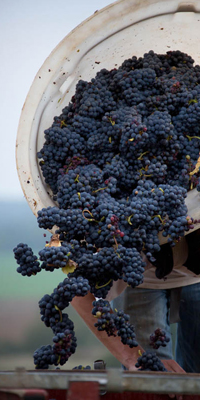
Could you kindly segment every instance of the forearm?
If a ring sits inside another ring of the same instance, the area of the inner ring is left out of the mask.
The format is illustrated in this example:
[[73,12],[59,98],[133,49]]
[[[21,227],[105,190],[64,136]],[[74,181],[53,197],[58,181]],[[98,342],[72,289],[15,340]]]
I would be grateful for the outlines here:
[[131,349],[127,345],[123,345],[121,341],[120,337],[109,336],[103,331],[98,331],[94,325],[95,319],[91,312],[92,310],[92,303],[95,299],[93,295],[90,293],[84,297],[76,297],[72,300],[71,305],[73,306],[89,328],[95,335],[107,348],[114,356],[117,359],[129,370],[137,370],[135,364],[139,355],[140,351],[143,352],[143,348],[139,346]]

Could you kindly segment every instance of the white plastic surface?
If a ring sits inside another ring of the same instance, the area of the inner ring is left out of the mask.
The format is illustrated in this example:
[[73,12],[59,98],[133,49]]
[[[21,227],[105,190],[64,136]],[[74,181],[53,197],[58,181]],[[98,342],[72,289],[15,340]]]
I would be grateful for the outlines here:
[[[69,102],[75,91],[75,86],[79,79],[89,80],[95,76],[97,71],[103,68],[111,69],[118,68],[125,59],[130,58],[134,55],[141,56],[146,52],[153,50],[158,53],[165,53],[170,50],[180,50],[187,53],[193,57],[196,64],[200,64],[200,0],[191,1],[165,0],[120,0],[97,12],[81,24],[62,40],[45,61],[35,78],[28,94],[22,111],[18,130],[16,146],[16,157],[18,174],[24,194],[34,214],[41,208],[55,205],[51,195],[51,191],[44,181],[41,173],[36,154],[42,147],[44,140],[44,131],[53,123],[53,117],[60,114],[62,110]],[[194,189],[186,200],[191,217],[195,208],[195,218],[200,217],[200,196]]]

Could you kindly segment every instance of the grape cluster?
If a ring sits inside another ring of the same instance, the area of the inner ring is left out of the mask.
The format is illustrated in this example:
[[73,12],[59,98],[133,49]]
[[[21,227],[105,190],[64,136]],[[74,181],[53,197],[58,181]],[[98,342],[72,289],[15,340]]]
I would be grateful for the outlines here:
[[54,334],[53,341],[54,342],[53,346],[50,345],[42,346],[34,352],[34,362],[36,369],[48,369],[49,365],[53,365],[57,366],[59,364],[64,365],[68,359],[75,351],[77,344],[77,340],[75,336],[74,330],[74,326],[73,322],[69,319],[68,315],[60,313],[60,320],[57,322],[51,325],[52,330]]
[[90,286],[87,279],[84,278],[80,276],[77,278],[73,277],[64,279],[64,281],[58,284],[51,295],[45,294],[39,302],[40,313],[41,315],[41,319],[47,327],[52,327],[60,321],[61,317],[61,313],[65,308],[69,306],[69,304],[75,296],[85,296],[88,292],[90,290]]
[[93,306],[92,314],[97,318],[97,322],[93,325],[100,331],[105,331],[108,336],[120,336],[122,342],[125,346],[126,344],[131,348],[139,346],[135,339],[136,335],[135,336],[134,326],[129,323],[130,317],[121,310],[120,310],[115,313],[113,313],[108,302],[102,299],[93,302]]
[[115,322],[117,329],[117,333],[119,337],[120,335],[121,341],[125,346],[127,344],[130,348],[137,347],[138,345],[137,341],[135,339],[136,335],[135,334],[135,330],[133,325],[129,323],[130,316],[127,314],[126,314],[121,310],[120,310],[116,312]]
[[74,296],[84,296],[89,289],[89,287],[86,280],[80,277],[78,279],[74,278],[69,279],[67,278],[60,284],[58,286],[51,295],[44,295],[42,299],[39,302],[41,318],[47,327],[51,327],[54,335],[53,338],[54,345],[43,346],[35,351],[34,356],[34,362],[37,369],[47,369],[49,365],[64,365],[68,359],[76,350],[77,342],[74,330],[74,323],[69,319],[68,314],[62,313],[62,310],[67,307]]
[[73,322],[69,319],[68,314],[62,313],[62,312],[69,304],[75,296],[85,296],[90,289],[88,280],[80,276],[78,277],[67,278],[56,287],[51,295],[45,294],[39,302],[39,304],[41,319],[45,324],[46,326],[51,328],[53,332],[53,346],[49,345],[43,346],[35,351],[34,356],[34,363],[37,369],[47,369],[51,365],[64,365],[70,356],[75,352],[77,345],[77,340],[75,335]]
[[49,365],[54,365],[52,364],[58,365],[58,356],[54,355],[53,353],[52,346],[50,345],[44,345],[35,351],[33,355],[35,367],[37,369],[48,369],[49,367]]
[[143,275],[145,264],[142,260],[140,254],[137,249],[133,247],[132,249],[130,248],[119,248],[118,252],[123,261],[122,274],[123,272],[123,280],[128,283],[127,284],[133,288],[136,286],[140,285],[143,281]]
[[137,359],[137,363],[134,365],[141,371],[167,371],[160,359],[157,357],[156,353],[152,352],[145,352]]
[[84,236],[85,231],[89,230],[89,223],[86,216],[85,216],[80,208],[74,209],[70,209],[64,210],[57,207],[48,207],[45,209],[43,209],[38,212],[38,224],[40,228],[51,229],[56,226],[60,228],[55,232],[60,233],[64,233],[68,239],[81,238],[81,240]]
[[171,339],[167,336],[165,331],[159,328],[157,328],[150,336],[150,344],[153,348],[154,349],[158,349],[160,346],[165,347],[170,340]]
[[52,326],[52,328],[54,335],[53,340],[54,344],[53,347],[53,351],[54,355],[58,356],[58,361],[60,365],[64,365],[68,360],[71,355],[74,354],[77,346],[77,340],[74,331],[74,324],[69,318],[67,314],[62,314],[62,316],[61,321],[56,324]]
[[64,279],[64,281],[60,283],[54,291],[57,294],[55,295],[59,294],[59,302],[62,296],[65,301],[69,302],[76,296],[80,296],[84,297],[90,290],[90,286],[88,281],[87,279],[80,276],[76,277],[72,277]]
[[65,267],[69,259],[71,254],[70,251],[70,247],[63,243],[63,245],[56,247],[54,246],[46,247],[40,251],[39,252],[40,260],[43,261],[41,268],[52,272],[54,269],[63,268]]
[[17,272],[21,274],[23,276],[29,276],[35,275],[39,272],[41,271],[40,264],[38,260],[37,261],[37,256],[35,256],[32,250],[28,245],[23,243],[19,243],[13,250],[15,259],[19,265],[18,269],[17,267]]
[[113,284],[113,280],[117,280],[121,278],[122,274],[122,266],[123,262],[118,253],[114,248],[110,247],[109,248],[105,247],[94,253],[93,250],[93,246],[88,246],[91,250],[88,249],[78,257],[76,256],[77,267],[74,272],[69,274],[70,277],[76,276],[77,277],[81,275],[87,278],[90,284],[90,290],[96,297],[101,298],[99,297],[105,298],[108,292]]
[[106,332],[108,336],[116,336],[117,334],[117,329],[115,324],[114,315],[112,312],[109,302],[101,299],[93,302],[93,306],[92,313],[97,320],[97,321],[94,325],[98,330],[99,331],[104,331]]

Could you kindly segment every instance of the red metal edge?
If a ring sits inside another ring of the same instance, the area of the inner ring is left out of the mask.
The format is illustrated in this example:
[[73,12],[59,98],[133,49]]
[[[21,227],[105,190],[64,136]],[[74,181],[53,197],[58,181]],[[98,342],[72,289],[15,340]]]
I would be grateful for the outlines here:
[[99,383],[97,382],[83,382],[79,381],[81,382],[71,382],[68,391],[67,396],[67,400],[99,400]]

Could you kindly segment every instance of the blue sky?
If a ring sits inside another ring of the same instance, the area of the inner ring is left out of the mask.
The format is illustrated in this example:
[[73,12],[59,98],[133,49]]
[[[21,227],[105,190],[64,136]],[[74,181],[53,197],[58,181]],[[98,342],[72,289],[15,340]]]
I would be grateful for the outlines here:
[[112,3],[112,1],[106,0],[27,0],[0,0],[1,13],[0,14],[0,52],[1,56],[0,71],[0,102],[1,106],[0,133],[1,144],[0,149],[0,200],[22,200],[24,196],[19,181],[16,168],[15,155],[15,145],[18,125],[23,104],[36,74],[49,54],[66,35],[80,23],[96,11]]

